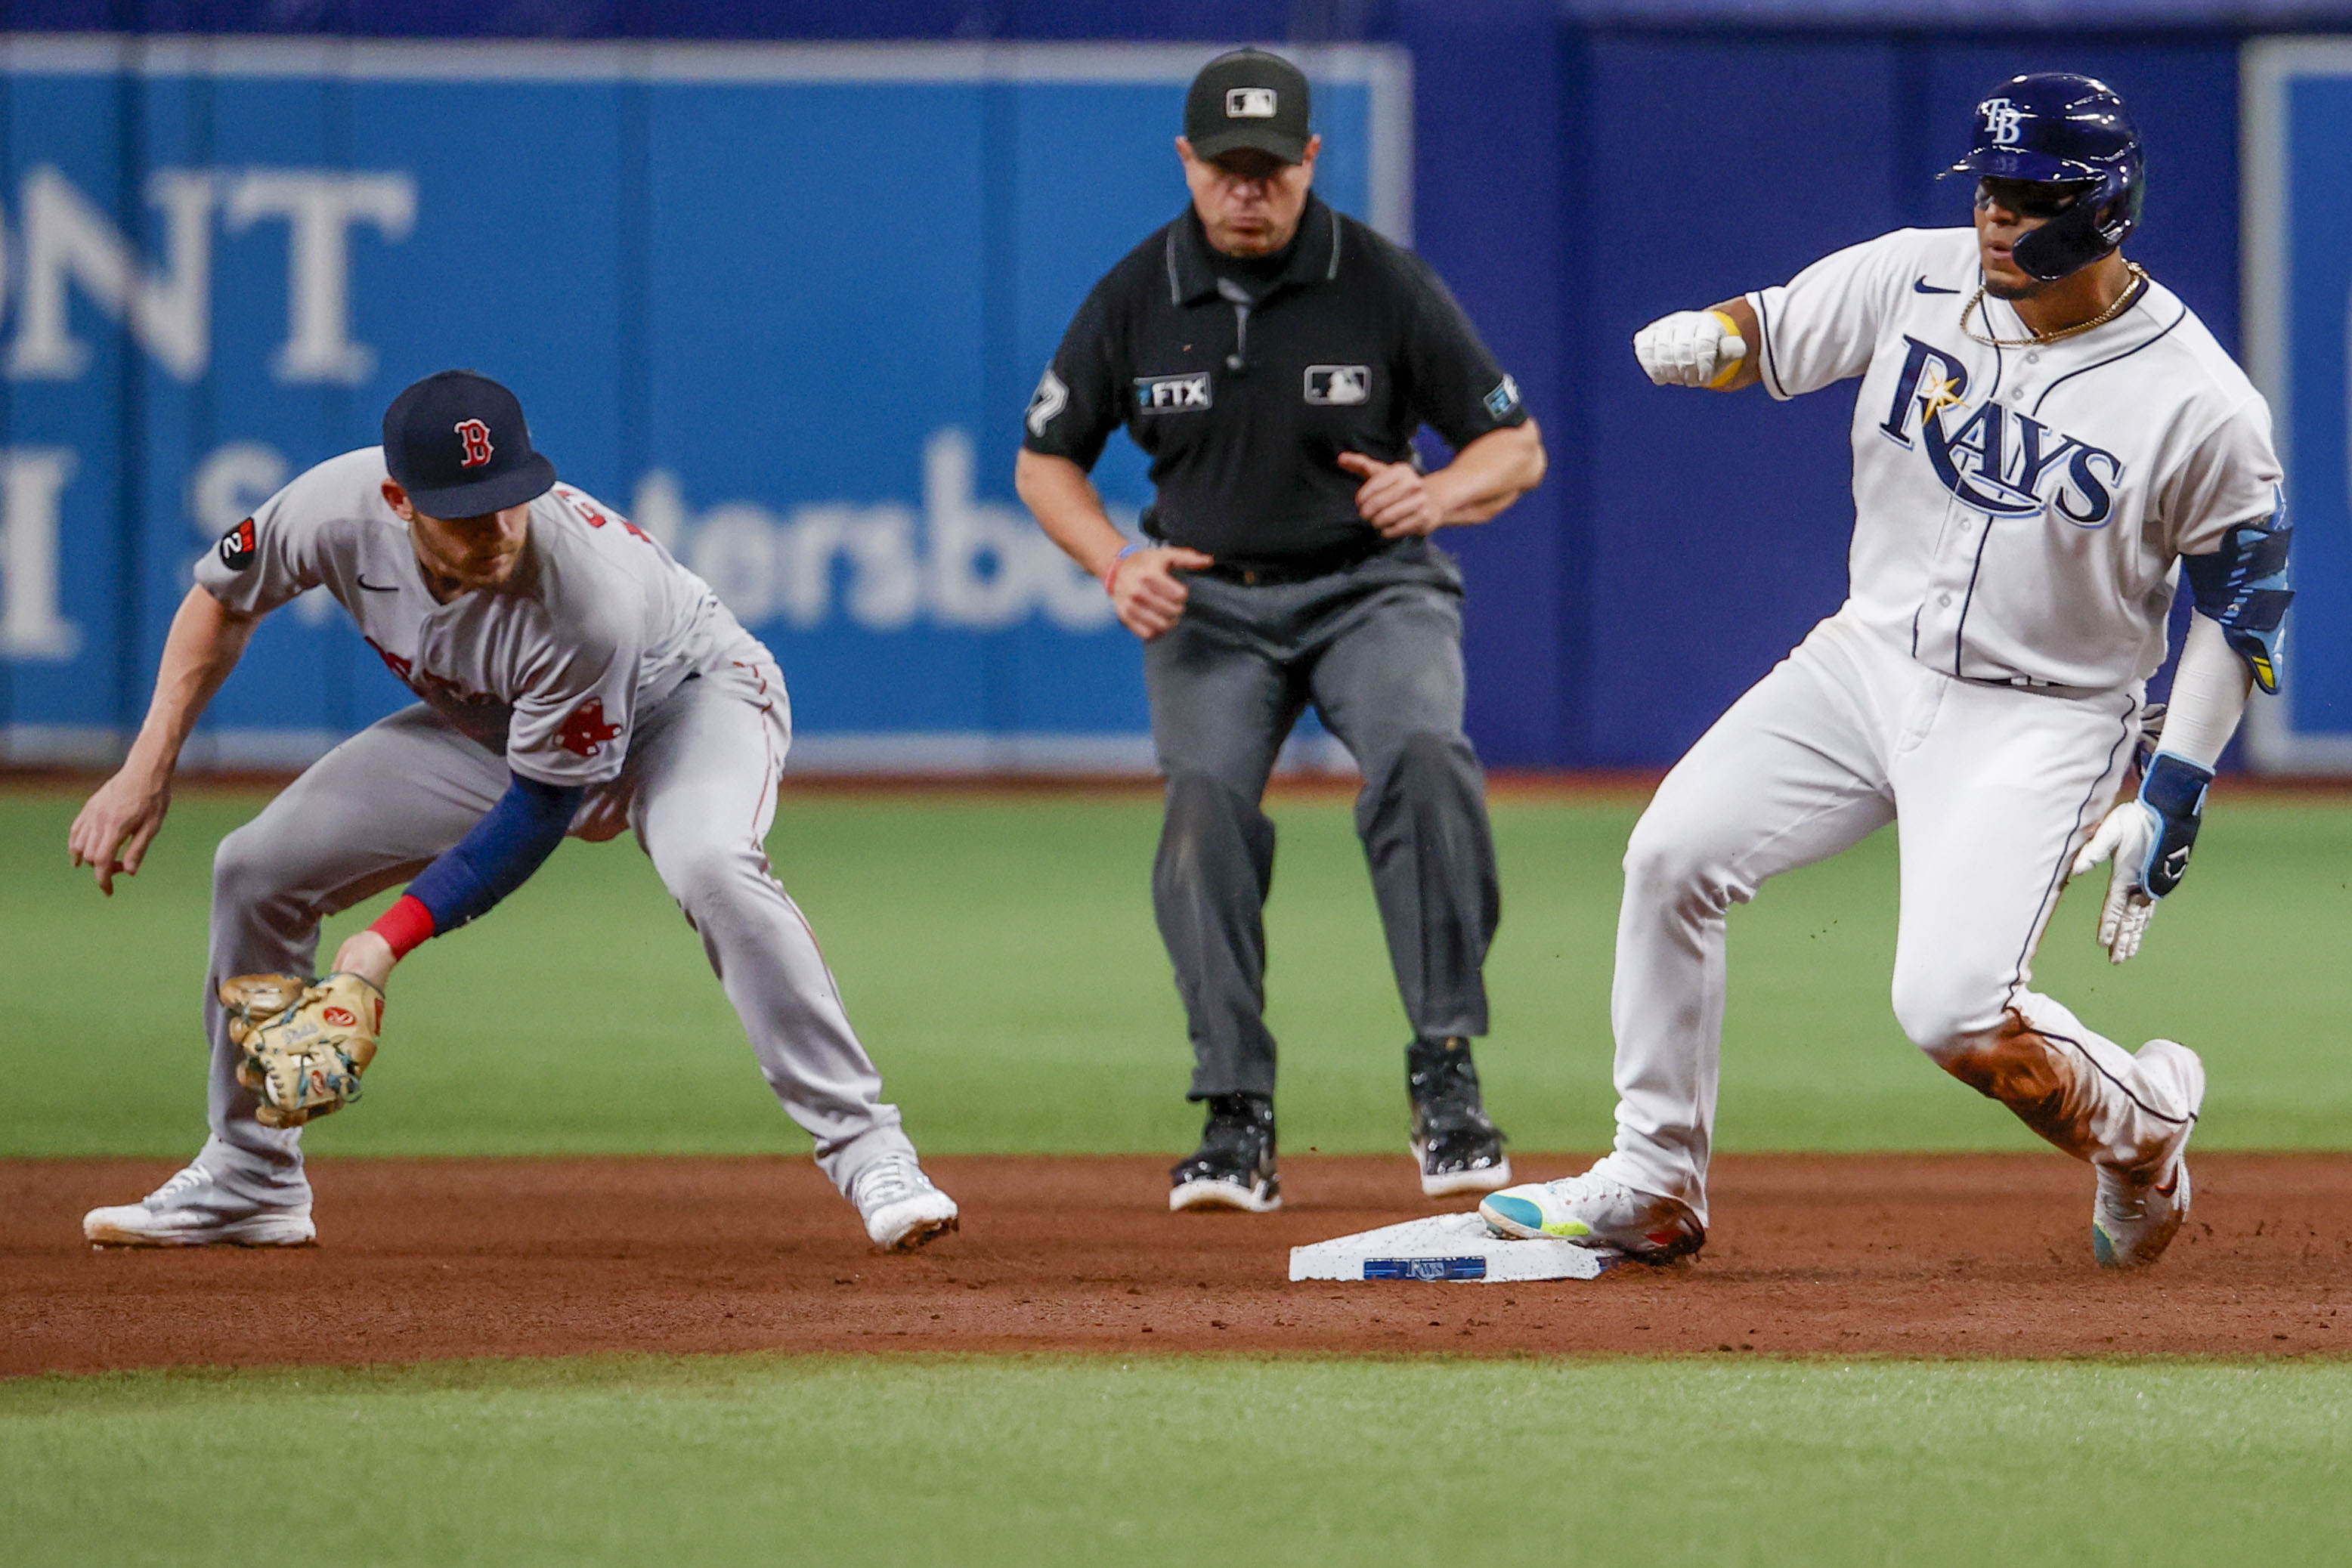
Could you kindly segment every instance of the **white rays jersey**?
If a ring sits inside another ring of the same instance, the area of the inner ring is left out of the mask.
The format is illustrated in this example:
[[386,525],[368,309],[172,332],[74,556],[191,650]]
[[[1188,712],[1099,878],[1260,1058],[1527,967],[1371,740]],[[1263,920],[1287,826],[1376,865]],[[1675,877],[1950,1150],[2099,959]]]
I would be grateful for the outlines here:
[[[2063,1056],[2097,1123],[2072,1152],[2121,1159],[2157,1124],[2126,1092],[2136,1059],[2032,984],[2031,966],[2074,857],[2125,783],[2138,733],[2142,681],[2160,664],[2179,557],[2213,551],[2231,527],[2268,516],[2281,505],[2265,403],[2177,297],[2154,284],[2113,322],[2049,345],[1995,349],[1964,334],[1959,312],[1981,281],[1974,230],[1900,231],[1827,256],[1784,286],[1752,293],[1762,383],[1783,399],[1861,376],[1851,434],[1855,515],[1847,601],[1720,718],[1663,781],[1629,843],[1612,996],[1619,1133],[1602,1174],[1685,1204],[1704,1221],[1727,993],[1727,912],[1773,876],[1836,855],[1891,822],[1898,830],[1900,892],[1891,1000],[1905,1034],[1937,1059],[2021,1019]],[[2011,307],[1991,301],[1988,336],[2030,338]]]
[[530,504],[528,545],[509,585],[438,602],[427,589],[405,525],[381,494],[388,474],[381,446],[333,457],[300,474],[199,561],[196,580],[232,612],[262,614],[321,584],[342,604],[384,664],[421,698],[526,779],[558,787],[601,785],[621,773],[635,723],[691,675],[719,667],[749,637],[703,581],[676,562],[660,544],[576,488],[562,483]]
[[[2280,476],[2265,402],[2190,310],[2159,283],[2108,325],[2047,345],[1994,348],[1963,332],[1959,311],[1980,283],[1977,235],[1965,229],[1898,231],[1828,256],[1784,285],[1748,295],[1762,330],[1755,352],[1766,391],[1781,400],[1861,375],[1852,432],[1855,517],[1845,618],[1862,623],[1940,673],[1961,679],[2111,690],[2145,679],[2161,664],[2178,556],[2212,552],[2231,528],[2277,510]],[[1989,298],[1969,324],[1992,338],[2031,338],[2012,307]]]

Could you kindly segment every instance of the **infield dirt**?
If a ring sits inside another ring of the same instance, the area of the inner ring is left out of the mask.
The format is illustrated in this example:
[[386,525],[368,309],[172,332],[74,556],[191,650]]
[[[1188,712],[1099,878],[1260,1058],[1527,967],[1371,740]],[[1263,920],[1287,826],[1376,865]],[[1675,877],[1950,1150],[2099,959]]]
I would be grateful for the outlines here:
[[[176,1364],[322,1364],[632,1350],[1457,1353],[1481,1354],[1740,1354],[2024,1357],[2172,1353],[2225,1355],[2352,1354],[2352,1156],[2218,1155],[2196,1162],[2197,1208],[2169,1256],[2139,1275],[2103,1274],[2088,1258],[2089,1172],[2056,1155],[1724,1156],[1716,1166],[1712,1239],[1696,1261],[1549,1285],[1287,1283],[1287,1248],[1463,1204],[1424,1204],[1404,1157],[1286,1156],[1285,1209],[1272,1216],[1168,1214],[1161,1157],[941,1157],[930,1168],[964,1207],[963,1231],[908,1258],[871,1252],[853,1214],[806,1161],[778,1158],[345,1159],[313,1163],[321,1245],[292,1250],[93,1250],[79,1239],[80,1213],[151,1190],[173,1167],[130,1161],[0,1161],[0,1375]],[[1557,1155],[1521,1161],[1522,1180],[1572,1173],[1586,1161]]]

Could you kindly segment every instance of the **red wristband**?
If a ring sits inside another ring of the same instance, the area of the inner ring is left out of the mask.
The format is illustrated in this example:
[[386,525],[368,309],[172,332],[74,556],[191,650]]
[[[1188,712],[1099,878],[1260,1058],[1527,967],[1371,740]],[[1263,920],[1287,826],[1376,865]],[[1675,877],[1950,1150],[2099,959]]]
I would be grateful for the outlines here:
[[395,959],[400,958],[436,934],[435,918],[428,907],[412,894],[404,894],[368,928],[386,941]]

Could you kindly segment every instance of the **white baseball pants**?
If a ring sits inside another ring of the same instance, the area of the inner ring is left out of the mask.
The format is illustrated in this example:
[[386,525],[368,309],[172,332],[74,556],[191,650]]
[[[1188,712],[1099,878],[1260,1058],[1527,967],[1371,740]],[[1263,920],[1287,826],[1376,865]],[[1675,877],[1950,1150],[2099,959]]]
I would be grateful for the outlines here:
[[[791,729],[782,675],[765,648],[748,639],[727,667],[694,677],[639,720],[620,784],[592,792],[573,831],[601,837],[618,831],[620,810],[701,942],[784,1110],[815,1139],[815,1159],[841,1190],[879,1155],[911,1151],[896,1106],[881,1102],[881,1078],[848,1021],[834,979],[801,913],[772,874],[764,849]],[[205,1011],[213,1049],[209,1094],[210,1139],[199,1159],[234,1192],[270,1203],[307,1197],[298,1130],[273,1131],[252,1119],[257,1097],[238,1085],[216,988],[225,977],[256,971],[315,972],[320,920],[411,878],[469,831],[509,785],[504,761],[421,704],[391,715],[331,751],[217,849]],[[385,1051],[399,1051],[397,994],[393,997]],[[495,915],[485,930],[455,939],[497,941]],[[522,955],[522,965],[558,964],[556,955]]]
[[1891,821],[1899,824],[1900,911],[1892,1005],[1905,1034],[1956,1075],[2007,1104],[2051,1143],[2098,1164],[2137,1165],[2178,1125],[2141,1103],[2132,1054],[2086,1028],[2062,1004],[2031,989],[2031,961],[2072,859],[2113,801],[2130,763],[2140,708],[2137,689],[2069,696],[1959,681],[1934,671],[1866,629],[1833,616],[1727,711],[1667,776],[1630,839],[1612,990],[1618,1134],[1601,1170],[1636,1189],[1687,1202],[1704,1223],[1726,992],[1726,913],[1775,874],[1832,856]]

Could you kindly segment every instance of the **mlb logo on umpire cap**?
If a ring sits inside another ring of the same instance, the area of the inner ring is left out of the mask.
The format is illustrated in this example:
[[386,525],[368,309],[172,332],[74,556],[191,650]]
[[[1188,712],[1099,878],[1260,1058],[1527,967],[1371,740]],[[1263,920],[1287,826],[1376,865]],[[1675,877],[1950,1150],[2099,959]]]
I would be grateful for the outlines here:
[[1202,68],[1187,90],[1183,129],[1194,156],[1211,162],[1244,148],[1265,152],[1286,163],[1300,163],[1311,135],[1311,92],[1306,78],[1292,62],[1266,51],[1244,48],[1221,55]]
[[552,463],[533,449],[520,404],[509,389],[474,371],[452,369],[410,385],[395,398],[383,417],[383,444],[387,470],[419,512],[449,520],[482,516],[529,502],[551,489],[557,476]]

